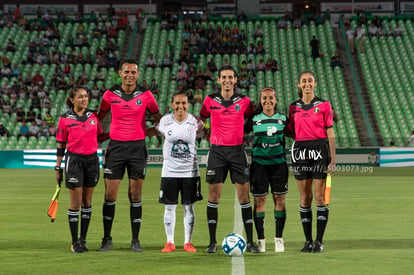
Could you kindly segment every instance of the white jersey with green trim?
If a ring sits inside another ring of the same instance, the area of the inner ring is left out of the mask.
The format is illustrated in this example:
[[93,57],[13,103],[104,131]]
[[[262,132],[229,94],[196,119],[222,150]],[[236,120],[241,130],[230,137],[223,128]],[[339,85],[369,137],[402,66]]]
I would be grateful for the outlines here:
[[187,114],[187,118],[183,121],[179,122],[174,118],[174,114],[169,114],[162,117],[157,129],[163,134],[165,138],[163,148],[163,156],[162,177],[183,178],[199,177],[199,167],[197,158],[196,143],[196,136],[198,128],[198,123],[195,117],[191,114]]

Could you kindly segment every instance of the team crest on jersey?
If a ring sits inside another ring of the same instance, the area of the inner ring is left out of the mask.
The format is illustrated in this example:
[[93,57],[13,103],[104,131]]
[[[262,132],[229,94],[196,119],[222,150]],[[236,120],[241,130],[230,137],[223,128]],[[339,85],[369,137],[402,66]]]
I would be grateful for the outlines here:
[[138,99],[136,102],[137,105],[140,106],[142,105],[142,103],[141,99]]
[[278,120],[278,124],[283,125],[283,121],[282,118],[279,118]]
[[314,113],[318,113],[320,110],[317,106],[314,110]]
[[241,108],[239,104],[236,104],[235,106],[235,110],[238,111],[240,111]]
[[91,125],[95,125],[96,124],[95,120],[91,119],[90,122]]

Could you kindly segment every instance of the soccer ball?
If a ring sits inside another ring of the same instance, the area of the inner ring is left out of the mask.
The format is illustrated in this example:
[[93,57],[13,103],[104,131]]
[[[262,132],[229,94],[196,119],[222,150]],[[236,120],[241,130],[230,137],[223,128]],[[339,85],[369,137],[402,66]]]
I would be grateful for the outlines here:
[[246,249],[246,242],[244,238],[240,235],[236,233],[232,233],[225,236],[223,241],[222,244],[222,248],[224,253],[229,256],[242,256],[244,253]]

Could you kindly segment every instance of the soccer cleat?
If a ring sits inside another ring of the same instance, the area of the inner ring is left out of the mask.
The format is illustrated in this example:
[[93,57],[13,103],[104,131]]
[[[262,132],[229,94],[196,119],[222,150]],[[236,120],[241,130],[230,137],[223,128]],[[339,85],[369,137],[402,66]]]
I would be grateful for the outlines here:
[[81,249],[82,247],[83,252],[88,252],[88,247],[86,245],[86,240],[82,239],[80,239]]
[[284,252],[285,250],[283,238],[276,238],[275,236],[275,252]]
[[323,252],[324,251],[324,247],[322,243],[318,241],[315,241],[312,248],[312,252],[317,253]]
[[266,250],[266,246],[265,239],[260,239],[259,238],[257,247],[260,253],[264,253]]
[[312,252],[312,249],[313,245],[311,241],[306,241],[303,248],[302,247],[301,252]]
[[165,252],[167,253],[172,252],[176,250],[175,244],[171,242],[167,242],[169,243],[166,243],[164,247],[161,251],[161,252]]
[[211,243],[207,248],[207,253],[216,253],[217,251],[217,244],[215,243]]
[[76,242],[72,244],[71,249],[72,252],[75,253],[82,253],[84,252],[81,246],[81,244],[79,240],[77,241]]
[[100,246],[99,251],[103,252],[111,250],[113,246],[112,239],[111,237],[106,237],[102,239],[101,248]]
[[184,245],[184,251],[191,252],[197,252],[197,248],[196,250],[193,245],[191,245],[193,244],[189,242],[185,244]]
[[139,240],[132,240],[131,243],[131,251],[136,252],[142,252],[145,251],[141,248]]
[[260,253],[260,251],[257,246],[253,243],[248,243],[246,249],[247,252],[254,253]]

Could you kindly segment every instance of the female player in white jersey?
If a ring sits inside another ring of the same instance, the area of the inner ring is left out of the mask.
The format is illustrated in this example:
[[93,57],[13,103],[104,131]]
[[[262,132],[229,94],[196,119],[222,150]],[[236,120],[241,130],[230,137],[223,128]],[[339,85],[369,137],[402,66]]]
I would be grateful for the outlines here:
[[[174,239],[174,232],[176,220],[176,209],[178,202],[178,194],[181,193],[181,201],[184,211],[184,229],[185,233],[184,250],[188,252],[194,252],[198,251],[193,247],[191,240],[195,221],[194,204],[197,200],[202,200],[200,184],[200,178],[196,147],[196,138],[197,132],[202,130],[203,124],[200,120],[187,112],[189,105],[188,98],[185,93],[178,92],[173,95],[171,105],[173,112],[163,116],[159,124],[156,128],[165,138],[163,148],[163,162],[161,184],[159,198],[159,202],[165,204],[164,221],[164,225],[167,238],[167,242],[161,252],[171,252],[176,249]],[[147,134],[153,135],[155,131],[148,131]]]

